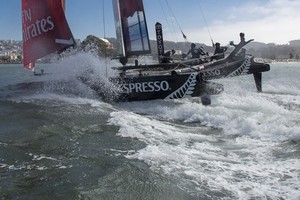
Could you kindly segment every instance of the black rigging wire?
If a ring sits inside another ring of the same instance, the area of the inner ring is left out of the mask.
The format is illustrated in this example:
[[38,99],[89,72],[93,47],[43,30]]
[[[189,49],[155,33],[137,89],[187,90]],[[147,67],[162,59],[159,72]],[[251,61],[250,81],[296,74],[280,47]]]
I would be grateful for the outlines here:
[[105,5],[104,0],[102,0],[102,6],[103,20],[103,37],[105,38],[106,37],[106,33],[105,20]]
[[[159,3],[161,8],[166,22],[168,27],[169,27],[170,30],[174,29],[173,30],[175,29],[172,27],[171,26],[169,23],[168,19],[167,18],[166,13],[164,9],[160,0],[158,0]],[[175,32],[171,31],[170,32],[174,41],[177,41],[176,36],[175,37],[173,33]]]
[[175,17],[174,13],[169,4],[167,0],[165,0],[166,3],[172,15],[175,20],[175,21],[181,32],[184,39],[187,41],[187,37],[184,33],[179,23],[178,22],[177,18]]
[[[103,17],[102,15],[103,19],[103,38],[106,39],[106,31],[105,16],[105,5],[104,0],[102,0],[102,9]],[[106,73],[106,77],[108,77],[108,68],[107,64],[108,66],[107,59],[107,48],[105,45],[105,53],[104,51],[105,55],[105,61]]]
[[210,31],[206,21],[206,19],[203,12],[202,8],[199,1],[201,0],[199,0],[198,3],[198,5],[200,9],[204,22],[207,30],[210,38],[213,46],[214,46],[214,44]]

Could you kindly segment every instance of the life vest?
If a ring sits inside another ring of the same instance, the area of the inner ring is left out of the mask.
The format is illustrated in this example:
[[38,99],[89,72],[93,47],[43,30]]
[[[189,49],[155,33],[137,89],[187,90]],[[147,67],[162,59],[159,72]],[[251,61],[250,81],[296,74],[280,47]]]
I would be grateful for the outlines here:
[[194,48],[194,50],[193,48],[191,52],[192,58],[200,58],[201,53],[199,49],[198,48]]

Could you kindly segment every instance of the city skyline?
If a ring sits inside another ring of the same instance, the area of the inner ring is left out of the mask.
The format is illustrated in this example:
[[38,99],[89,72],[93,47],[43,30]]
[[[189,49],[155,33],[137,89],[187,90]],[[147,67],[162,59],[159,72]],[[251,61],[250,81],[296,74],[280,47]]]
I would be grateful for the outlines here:
[[[211,45],[211,38],[216,41],[226,44],[232,40],[239,41],[238,33],[243,31],[248,39],[253,38],[258,42],[282,44],[287,44],[289,41],[299,39],[300,28],[294,25],[296,21],[300,21],[300,16],[298,12],[300,9],[300,1],[290,0],[254,0],[250,1],[228,0],[229,1],[215,0],[208,1],[200,0],[178,1],[162,0],[144,0],[144,4],[150,37],[151,39],[155,39],[154,26],[156,22],[162,23],[164,28],[164,39],[178,42],[183,41],[181,34],[182,30],[189,41],[203,43],[207,45]],[[82,40],[89,35],[94,35],[98,37],[115,37],[115,32],[111,1],[109,0],[89,0],[85,1],[75,0],[67,1],[66,16],[74,37]],[[0,21],[1,30],[0,35],[0,40],[22,40],[21,19],[21,0],[12,0],[7,2],[1,1],[0,5],[2,9]],[[102,23],[105,22],[105,27]]]

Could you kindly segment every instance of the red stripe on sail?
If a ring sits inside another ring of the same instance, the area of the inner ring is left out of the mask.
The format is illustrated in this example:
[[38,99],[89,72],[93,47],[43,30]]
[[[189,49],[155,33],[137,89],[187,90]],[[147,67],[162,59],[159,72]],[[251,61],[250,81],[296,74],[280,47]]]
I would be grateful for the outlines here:
[[67,22],[65,16],[62,3],[62,0],[22,0],[22,20],[23,42],[23,63],[25,68],[32,69],[33,63],[38,59],[56,51],[60,51],[74,44],[73,37]]
[[31,70],[34,69],[35,65],[35,64],[33,61],[32,63],[24,64],[24,68]]

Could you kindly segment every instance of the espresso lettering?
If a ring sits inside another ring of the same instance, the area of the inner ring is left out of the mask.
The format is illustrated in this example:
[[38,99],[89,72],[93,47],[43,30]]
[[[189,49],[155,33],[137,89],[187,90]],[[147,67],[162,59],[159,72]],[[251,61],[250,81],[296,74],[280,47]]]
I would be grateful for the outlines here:
[[136,87],[134,83],[130,83],[129,86],[129,90],[132,91],[136,88]]
[[160,82],[156,81],[157,82],[154,82],[155,91],[160,91],[161,90],[160,86]]
[[136,86],[136,92],[142,92],[143,91],[142,88],[142,84],[141,83],[137,83]]
[[153,92],[154,91],[154,87],[152,82],[149,82],[148,86],[149,88],[149,92]]
[[169,83],[166,81],[155,81],[153,82],[146,82],[136,83],[122,84],[120,87],[122,93],[140,93],[147,92],[162,91],[166,91],[170,89]]
[[122,84],[121,87],[121,91],[124,93],[129,93],[129,91],[128,84]]
[[162,81],[160,85],[160,88],[164,91],[165,91],[169,90],[169,86],[168,82],[164,81]]
[[219,76],[221,74],[220,70],[210,70],[212,71],[207,71],[203,72],[203,76],[206,77],[215,76]]

